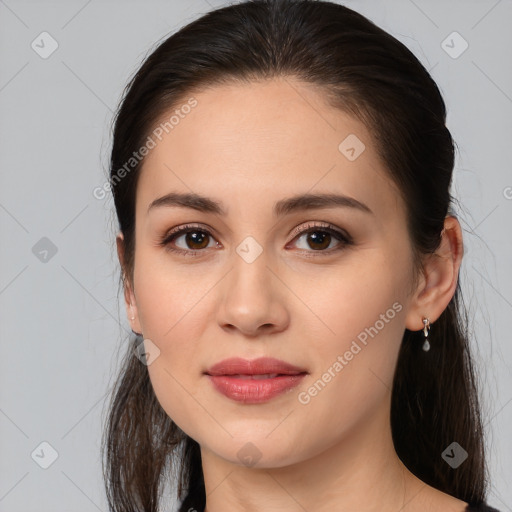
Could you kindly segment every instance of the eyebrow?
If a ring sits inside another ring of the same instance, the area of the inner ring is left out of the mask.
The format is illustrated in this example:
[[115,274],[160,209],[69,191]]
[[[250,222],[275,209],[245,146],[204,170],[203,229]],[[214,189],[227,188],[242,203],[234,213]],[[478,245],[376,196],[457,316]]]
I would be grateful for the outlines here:
[[[365,204],[349,196],[337,194],[302,194],[281,200],[275,203],[273,210],[274,216],[279,217],[300,211],[338,207],[346,207],[356,209],[363,212],[373,214],[372,210]],[[205,213],[212,213],[221,216],[226,216],[228,212],[223,208],[222,203],[210,198],[193,193],[179,193],[171,192],[152,201],[148,208],[148,212],[155,208],[162,207],[180,207],[193,209]]]

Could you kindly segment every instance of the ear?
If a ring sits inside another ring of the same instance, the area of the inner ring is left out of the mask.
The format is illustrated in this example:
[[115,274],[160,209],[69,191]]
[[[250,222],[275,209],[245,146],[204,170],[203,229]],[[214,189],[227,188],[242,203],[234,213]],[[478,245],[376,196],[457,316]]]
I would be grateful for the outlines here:
[[117,252],[123,275],[124,298],[127,317],[132,330],[137,333],[142,333],[137,308],[136,300],[134,291],[125,271],[125,254],[124,237],[122,231],[116,236]]
[[448,305],[454,294],[457,286],[458,276],[463,254],[463,246],[462,231],[458,220],[452,216],[446,216],[444,223],[444,228],[441,234],[442,239],[439,247],[434,254],[427,256],[424,263],[423,274],[414,293],[406,319],[406,328],[412,331],[418,331],[424,328],[422,318],[428,318],[433,325]]

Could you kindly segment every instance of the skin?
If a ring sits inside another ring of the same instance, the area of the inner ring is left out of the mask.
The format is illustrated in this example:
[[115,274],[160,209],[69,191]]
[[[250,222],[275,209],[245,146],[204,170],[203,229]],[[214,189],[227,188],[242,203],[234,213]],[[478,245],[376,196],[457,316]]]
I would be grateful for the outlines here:
[[[427,316],[435,333],[435,322],[454,295],[463,250],[461,228],[456,218],[447,217],[439,251],[424,261],[423,271],[416,281],[404,203],[377,154],[371,136],[363,124],[342,112],[328,107],[319,90],[288,77],[261,82],[216,86],[193,95],[199,103],[146,157],[137,190],[135,263],[133,277],[125,285],[125,302],[132,329],[156,345],[161,352],[147,368],[159,403],[175,423],[200,444],[209,512],[252,511],[349,511],[462,512],[467,504],[425,484],[407,470],[394,452],[389,421],[392,378],[404,329],[420,331]],[[233,355],[251,359],[265,355],[285,360],[310,372],[298,388],[259,405],[233,402],[215,390],[203,372],[216,362]],[[309,389],[366,328],[374,325],[397,302],[402,308],[307,405],[299,402],[298,394]],[[369,206],[371,214],[346,206],[295,212],[277,219],[271,209],[278,200],[305,193],[343,193]],[[180,207],[147,208],[152,201],[170,192],[196,193],[218,200],[227,211],[226,216]],[[158,243],[169,229],[192,223],[211,234],[200,244],[182,234],[170,244],[196,256],[171,253]],[[312,222],[348,231],[354,244],[344,245],[334,237],[318,251],[319,242],[295,229],[310,226]],[[355,134],[367,147],[356,160],[350,162],[337,148],[349,134]],[[253,263],[248,263],[235,250],[247,236],[253,236],[263,251]],[[255,465],[246,464],[236,455],[248,442],[256,447],[259,458]],[[119,260],[123,266],[123,233],[117,239]]]

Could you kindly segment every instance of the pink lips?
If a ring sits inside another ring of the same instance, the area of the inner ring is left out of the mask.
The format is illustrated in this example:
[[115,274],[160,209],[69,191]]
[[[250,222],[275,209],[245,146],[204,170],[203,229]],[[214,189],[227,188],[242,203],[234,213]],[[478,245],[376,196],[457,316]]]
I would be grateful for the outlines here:
[[214,365],[205,372],[217,391],[233,400],[249,404],[253,404],[265,402],[278,395],[297,386],[306,374],[306,370],[274,358],[263,357],[253,360],[248,360],[240,358],[232,358],[224,360]]

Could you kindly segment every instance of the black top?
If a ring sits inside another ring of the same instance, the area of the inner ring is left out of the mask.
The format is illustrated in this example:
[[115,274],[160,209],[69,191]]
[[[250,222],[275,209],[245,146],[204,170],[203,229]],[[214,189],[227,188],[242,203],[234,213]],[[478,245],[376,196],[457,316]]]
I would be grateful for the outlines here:
[[[471,505],[471,504],[466,508],[466,512],[499,512],[498,510],[489,506],[484,503],[483,504],[477,505]],[[187,512],[190,508],[190,503],[187,505],[184,501],[182,505],[178,512]],[[204,506],[201,510],[204,512]]]
[[478,504],[472,504],[470,503],[466,509],[466,512],[499,512],[498,510],[489,506],[484,503]]
[[[489,506],[483,503],[479,505],[472,505],[470,503],[466,509],[466,512],[499,512],[498,510]],[[186,500],[185,500],[179,510],[179,512],[188,512],[192,504]],[[204,512],[204,506],[200,509]]]

